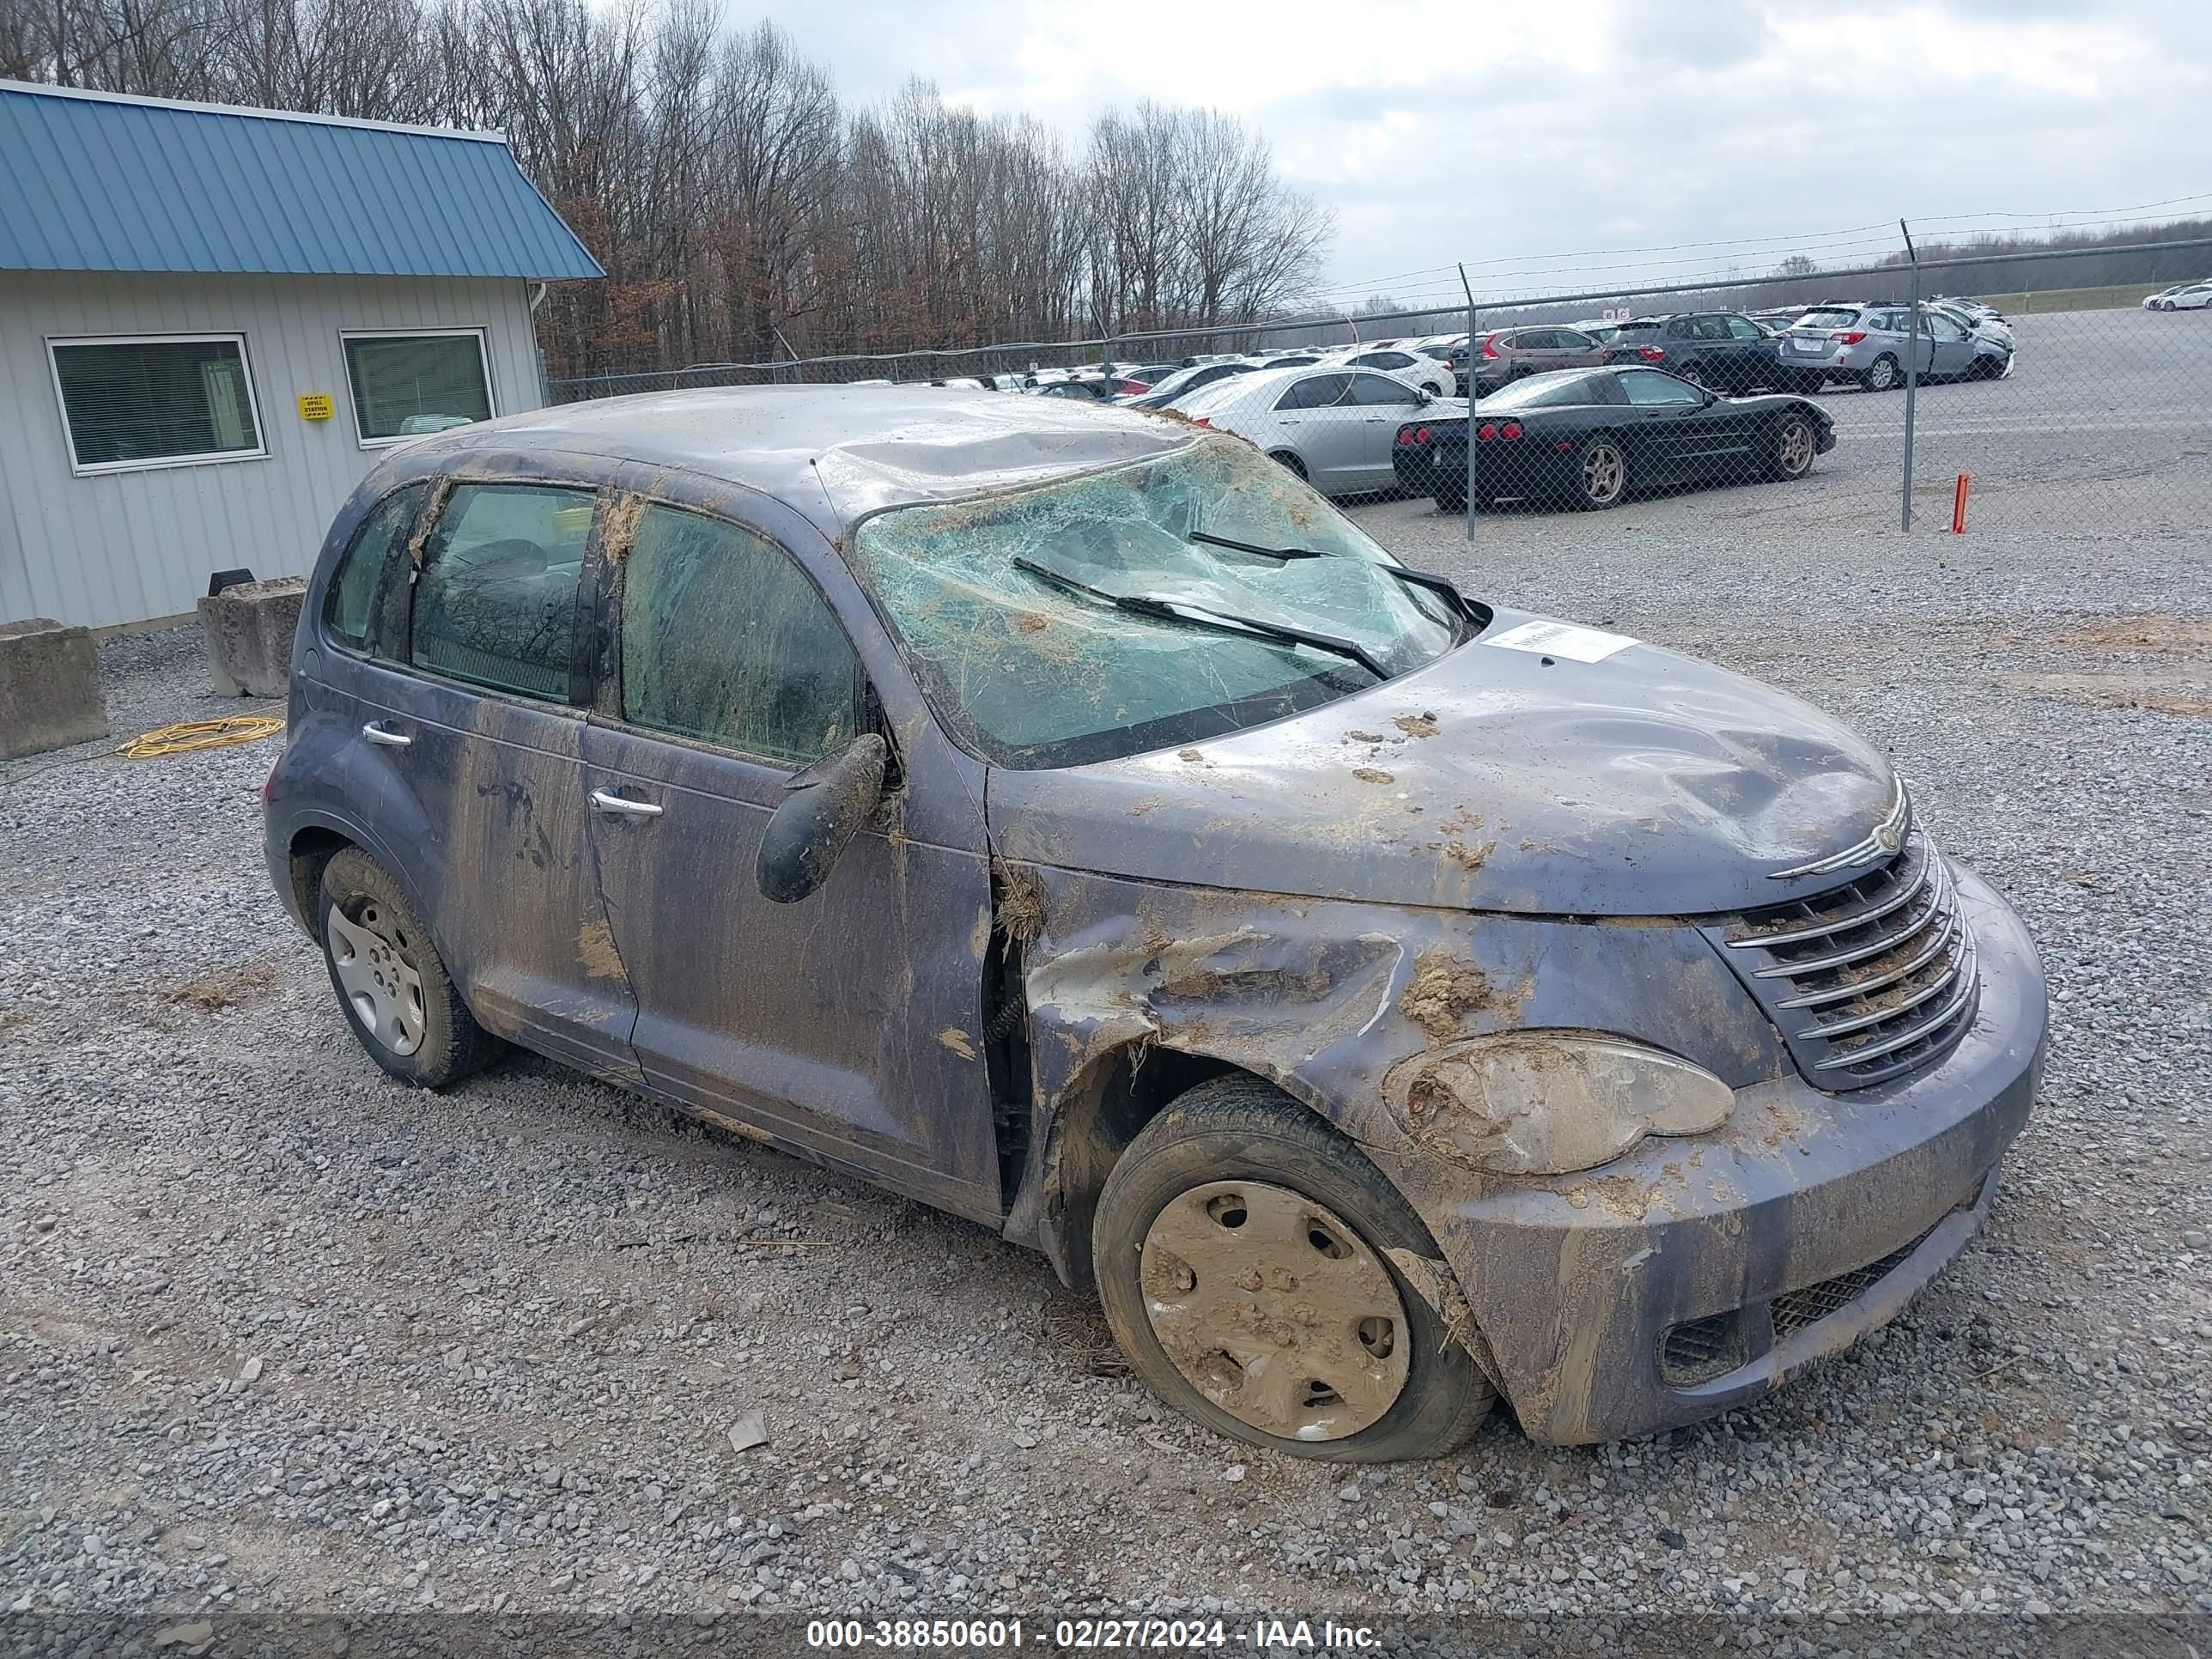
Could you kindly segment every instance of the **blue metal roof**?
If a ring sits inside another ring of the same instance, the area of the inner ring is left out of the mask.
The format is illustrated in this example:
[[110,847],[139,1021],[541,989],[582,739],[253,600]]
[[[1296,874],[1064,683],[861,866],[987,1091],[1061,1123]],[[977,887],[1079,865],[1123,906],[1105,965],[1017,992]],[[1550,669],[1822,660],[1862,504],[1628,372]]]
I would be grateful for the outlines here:
[[251,272],[555,279],[602,276],[600,267],[520,168],[502,137],[212,106],[182,104],[0,81],[0,270],[179,272]]

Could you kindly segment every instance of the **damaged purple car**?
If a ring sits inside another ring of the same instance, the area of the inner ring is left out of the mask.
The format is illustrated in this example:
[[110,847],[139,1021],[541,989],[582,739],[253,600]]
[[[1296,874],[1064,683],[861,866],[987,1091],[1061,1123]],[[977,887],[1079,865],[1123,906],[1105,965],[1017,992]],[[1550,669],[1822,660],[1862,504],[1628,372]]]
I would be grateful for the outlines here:
[[1401,564],[1304,483],[1240,440],[1149,415],[933,389],[785,387],[609,400],[471,425],[395,448],[340,512],[315,571],[295,653],[288,744],[267,787],[267,856],[276,890],[324,953],[344,1018],[386,1072],[440,1088],[516,1044],[1005,1233],[1097,1293],[1134,1370],[1178,1409],[1231,1437],[1304,1456],[1383,1460],[1449,1451],[1502,1399],[1538,1440],[1584,1443],[1675,1425],[1751,1400],[1895,1315],[1976,1230],[2037,1086],[2047,1010],[2036,953],[2011,910],[1934,844],[1882,755],[1819,710],[1753,682],[1628,638],[1497,608]]

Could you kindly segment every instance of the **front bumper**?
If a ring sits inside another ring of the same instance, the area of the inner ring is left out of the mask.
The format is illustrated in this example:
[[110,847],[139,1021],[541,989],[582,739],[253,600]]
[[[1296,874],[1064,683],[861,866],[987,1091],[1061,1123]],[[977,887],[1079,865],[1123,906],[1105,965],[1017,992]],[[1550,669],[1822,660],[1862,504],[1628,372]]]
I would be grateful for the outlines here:
[[[1837,1352],[1896,1315],[1966,1243],[1992,1201],[1999,1159],[2026,1121],[2042,1067],[2047,1010],[2041,969],[2023,927],[1990,889],[1961,868],[1957,888],[1978,943],[1982,993],[1974,1027],[1941,1063],[1890,1085],[1831,1095],[1791,1076],[1740,1090],[1729,1127],[1709,1136],[1650,1139],[1600,1170],[1538,1182],[1510,1182],[1425,1218],[1466,1293],[1504,1393],[1534,1440],[1583,1444],[1680,1425],[1759,1397],[1814,1358]],[[1662,1368],[1668,1332],[1708,1321],[1739,1346],[1725,1368],[1687,1382]],[[1823,1315],[1805,1319],[1808,1297]]]

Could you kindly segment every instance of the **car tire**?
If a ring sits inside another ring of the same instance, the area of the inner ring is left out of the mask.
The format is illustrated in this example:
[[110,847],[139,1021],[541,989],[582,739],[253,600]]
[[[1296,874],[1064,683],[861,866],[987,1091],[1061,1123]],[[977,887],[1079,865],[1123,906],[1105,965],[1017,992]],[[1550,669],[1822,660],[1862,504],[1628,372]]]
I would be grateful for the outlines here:
[[[1275,1087],[1239,1074],[1204,1082],[1169,1104],[1137,1135],[1107,1176],[1093,1222],[1093,1261],[1105,1316],[1133,1370],[1159,1397],[1188,1417],[1231,1439],[1295,1457],[1329,1462],[1379,1462],[1442,1456],[1466,1443],[1495,1405],[1496,1393],[1462,1343],[1391,1253],[1436,1263],[1441,1255],[1419,1217],[1357,1146]],[[1249,1344],[1264,1363],[1248,1367],[1231,1350]],[[1255,1341],[1255,1325],[1265,1325],[1267,1346]]]
[[314,926],[334,994],[360,1044],[383,1069],[405,1082],[429,1089],[442,1089],[482,1068],[503,1052],[505,1045],[478,1025],[454,986],[419,915],[388,871],[358,848],[349,848],[334,855],[322,870]]
[[1617,505],[1626,497],[1630,482],[1626,453],[1618,438],[1608,431],[1588,434],[1577,447],[1573,458],[1574,476],[1569,486],[1570,501],[1580,510],[1602,510]]
[[1307,470],[1303,461],[1295,453],[1286,450],[1269,452],[1269,458],[1283,466],[1301,480],[1308,478]]
[[1681,378],[1708,391],[1716,391],[1719,389],[1711,374],[1701,361],[1692,358],[1685,362],[1675,372]]
[[1869,392],[1885,392],[1897,389],[1903,382],[1899,364],[1893,356],[1885,353],[1877,357],[1860,378],[1862,387]]
[[2159,307],[2160,310],[2170,313],[2176,310],[2176,307],[2172,301],[2161,302]]
[[1812,420],[1802,413],[1788,412],[1775,422],[1769,433],[1765,473],[1771,480],[1787,482],[1802,478],[1810,473],[1818,448],[1818,433]]
[[1464,514],[1468,504],[1466,495],[1462,492],[1439,491],[1433,496],[1439,513],[1455,514]]

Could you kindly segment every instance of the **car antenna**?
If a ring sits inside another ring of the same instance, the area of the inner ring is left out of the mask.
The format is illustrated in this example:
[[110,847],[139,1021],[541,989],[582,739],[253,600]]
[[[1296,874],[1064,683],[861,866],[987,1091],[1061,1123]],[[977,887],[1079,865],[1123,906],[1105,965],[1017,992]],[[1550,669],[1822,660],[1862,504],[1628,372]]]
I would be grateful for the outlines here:
[[[818,459],[810,456],[809,465],[816,478],[817,488],[823,495],[830,513],[833,525],[841,523],[839,510],[819,467]],[[842,550],[842,532],[832,534],[832,542]]]

